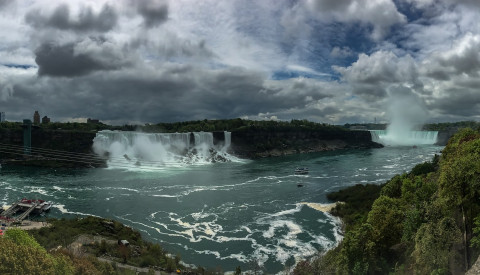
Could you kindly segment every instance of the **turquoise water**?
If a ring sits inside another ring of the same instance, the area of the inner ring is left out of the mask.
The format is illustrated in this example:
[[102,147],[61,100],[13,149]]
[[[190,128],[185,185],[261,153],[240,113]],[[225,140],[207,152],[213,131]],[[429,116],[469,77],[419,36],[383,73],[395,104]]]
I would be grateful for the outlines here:
[[[245,270],[252,268],[255,261],[269,273],[279,272],[286,266],[291,266],[298,260],[307,258],[333,247],[342,238],[339,220],[314,208],[320,204],[330,203],[326,198],[327,193],[360,183],[383,183],[396,174],[410,170],[414,165],[429,160],[441,151],[442,147],[428,145],[416,147],[387,147],[380,149],[356,150],[306,154],[249,161],[196,165],[149,171],[130,171],[118,169],[84,169],[74,170],[7,167],[0,168],[0,203],[9,204],[20,198],[37,198],[52,201],[54,205],[48,216],[55,217],[92,215],[116,219],[142,232],[146,239],[160,243],[170,252],[180,254],[184,262],[212,268],[221,267],[224,271],[235,270],[236,265]],[[307,175],[297,176],[293,174],[295,167],[308,167],[311,172]]]

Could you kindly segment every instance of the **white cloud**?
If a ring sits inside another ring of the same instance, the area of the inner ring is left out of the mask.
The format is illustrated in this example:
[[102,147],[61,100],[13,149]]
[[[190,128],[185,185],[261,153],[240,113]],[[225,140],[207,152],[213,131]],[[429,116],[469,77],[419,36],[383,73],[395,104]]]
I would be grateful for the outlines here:
[[308,0],[308,6],[316,11],[319,17],[324,20],[333,20],[341,22],[360,22],[364,24],[369,24],[373,26],[373,30],[370,36],[375,40],[379,40],[385,37],[389,32],[391,27],[397,24],[405,24],[407,21],[406,16],[400,13],[392,0],[312,0]]
[[421,87],[421,83],[417,80],[417,67],[414,59],[410,56],[398,57],[391,52],[379,51],[370,55],[360,54],[358,60],[347,67],[343,67],[335,66],[334,69],[342,74],[344,80],[348,82],[352,87],[354,92],[367,98],[385,97],[386,93],[385,89],[392,84],[396,84],[403,83],[412,86]]

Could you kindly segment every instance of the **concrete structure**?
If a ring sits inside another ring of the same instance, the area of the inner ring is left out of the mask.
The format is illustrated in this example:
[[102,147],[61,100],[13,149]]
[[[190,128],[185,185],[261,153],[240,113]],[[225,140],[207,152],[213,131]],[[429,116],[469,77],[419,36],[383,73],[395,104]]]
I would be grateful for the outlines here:
[[35,111],[34,115],[33,116],[33,124],[37,125],[40,124],[40,115],[38,111]]
[[26,155],[30,155],[31,153],[31,134],[32,122],[28,119],[24,119],[23,122],[24,123],[22,127],[23,127],[24,147],[24,154]]
[[45,115],[42,119],[42,124],[50,123],[50,118],[46,116]]
[[0,112],[0,122],[4,122],[5,120],[5,112]]

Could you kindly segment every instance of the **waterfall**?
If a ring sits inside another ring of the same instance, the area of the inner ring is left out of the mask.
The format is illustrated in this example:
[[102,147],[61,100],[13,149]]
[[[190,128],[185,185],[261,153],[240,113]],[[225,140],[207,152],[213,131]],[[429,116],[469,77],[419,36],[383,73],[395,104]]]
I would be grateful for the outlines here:
[[383,145],[392,146],[398,145],[402,146],[425,145],[434,145],[437,141],[438,131],[408,131],[404,132],[381,130],[370,130],[372,141],[383,144]]
[[226,150],[230,147],[231,143],[231,132],[225,131],[224,132],[224,139],[225,141],[224,146],[224,150]]
[[212,133],[208,132],[178,133],[146,133],[123,131],[114,131],[104,130],[97,133],[93,141],[93,148],[94,152],[102,156],[108,157],[108,163],[109,167],[125,168],[137,167],[155,167],[182,166],[194,164],[204,164],[216,162],[225,162],[235,160],[235,158],[231,156],[226,152],[230,144],[230,138],[227,143],[227,136],[230,137],[230,131],[225,133],[225,144],[218,148],[214,145]]

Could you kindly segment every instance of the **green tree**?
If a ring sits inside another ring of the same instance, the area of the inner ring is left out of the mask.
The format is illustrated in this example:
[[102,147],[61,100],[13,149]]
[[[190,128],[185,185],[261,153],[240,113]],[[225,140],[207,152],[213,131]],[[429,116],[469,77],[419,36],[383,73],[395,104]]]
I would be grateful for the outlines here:
[[[442,160],[440,164],[441,171],[439,180],[440,190],[440,195],[446,199],[450,203],[458,207],[462,217],[462,224],[465,269],[469,267],[469,262],[468,237],[471,232],[471,228],[470,224],[473,224],[473,209],[478,207],[480,194],[480,135],[469,128],[454,136],[447,146],[446,151],[446,155],[442,156]],[[457,150],[451,150],[453,146]]]
[[404,208],[400,199],[391,198],[386,196],[380,196],[373,204],[372,208],[368,215],[367,222],[372,225],[374,233],[374,239],[377,244],[376,248],[380,257],[385,258],[390,254],[391,254],[389,249],[394,245],[399,243],[403,234]]
[[14,228],[9,228],[6,232],[4,237],[11,240],[17,244],[19,245],[23,245],[36,248],[44,251],[46,250],[31,236],[25,231],[20,229]]
[[415,249],[413,253],[416,265],[416,270],[423,274],[429,274],[433,272],[442,273],[449,270],[449,265],[454,259],[456,252],[454,248],[456,244],[461,243],[461,232],[457,226],[454,219],[450,217],[444,217],[439,220],[434,222],[425,223],[421,225],[416,235],[415,242]]
[[48,255],[45,250],[35,246],[31,246],[17,243],[11,239],[7,238],[2,238],[0,241],[0,274],[56,274],[55,269],[55,264],[53,258]]
[[352,274],[367,274],[370,270],[373,274],[377,269],[377,258],[375,238],[375,232],[373,226],[368,223],[365,223],[353,230],[347,233],[343,242],[340,257],[341,257],[340,262],[341,266],[339,270],[343,273]]

